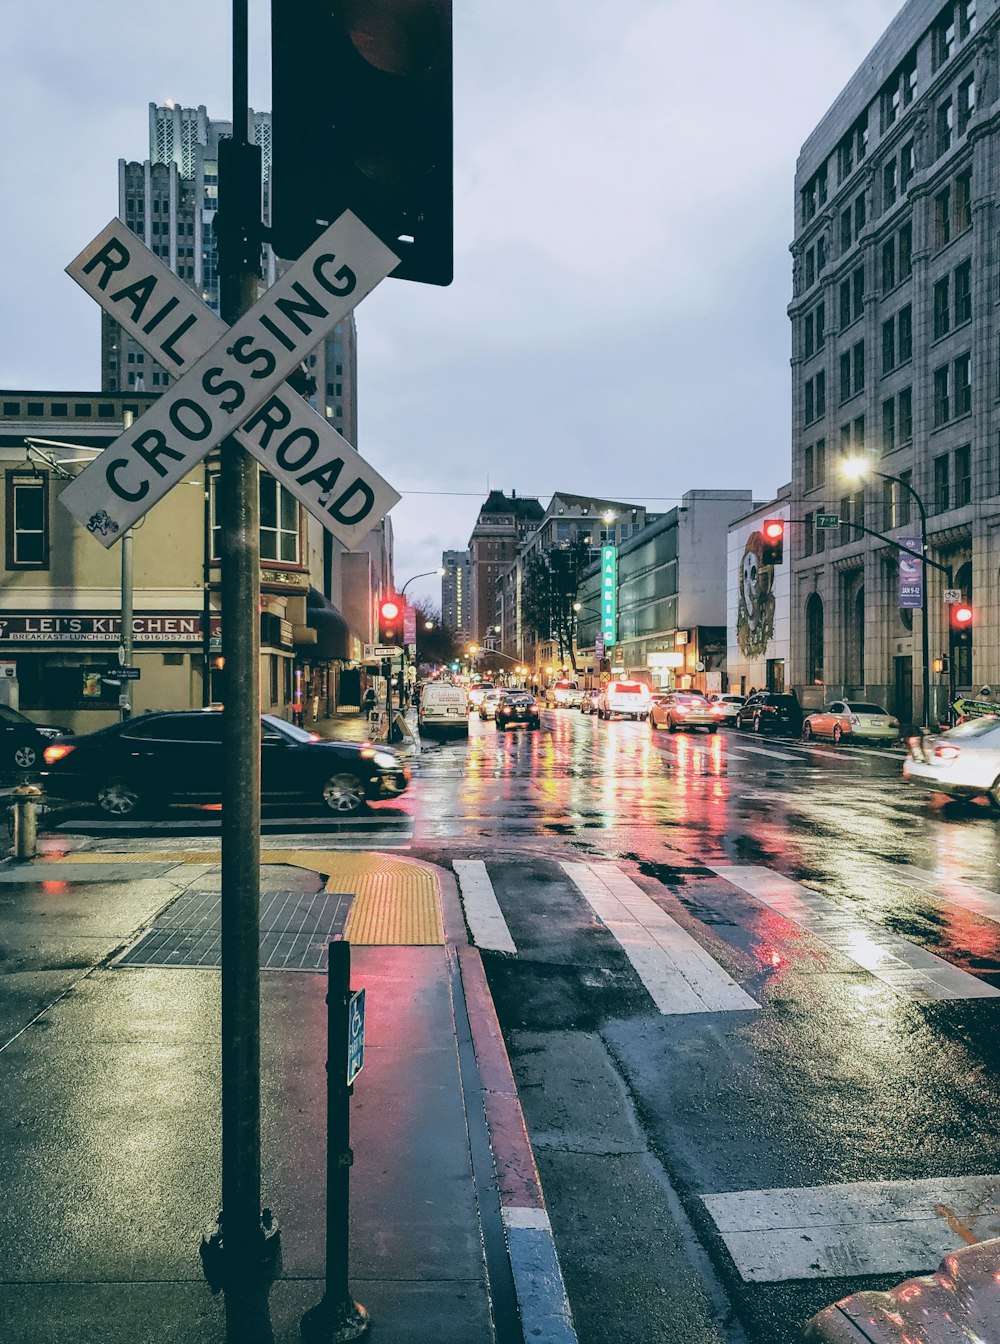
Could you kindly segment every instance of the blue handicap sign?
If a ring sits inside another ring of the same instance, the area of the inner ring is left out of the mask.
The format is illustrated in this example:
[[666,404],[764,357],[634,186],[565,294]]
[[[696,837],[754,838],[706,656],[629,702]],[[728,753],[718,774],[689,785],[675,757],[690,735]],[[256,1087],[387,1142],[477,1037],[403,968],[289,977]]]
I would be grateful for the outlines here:
[[351,995],[348,1017],[348,1047],[347,1084],[351,1086],[362,1070],[364,1062],[365,1008],[365,989],[363,988]]

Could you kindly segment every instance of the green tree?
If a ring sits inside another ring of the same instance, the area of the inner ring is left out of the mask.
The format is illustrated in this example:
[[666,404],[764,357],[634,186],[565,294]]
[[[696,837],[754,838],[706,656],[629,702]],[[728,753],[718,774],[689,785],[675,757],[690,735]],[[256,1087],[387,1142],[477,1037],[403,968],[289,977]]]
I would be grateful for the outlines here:
[[455,633],[441,623],[440,613],[428,599],[417,599],[409,604],[416,610],[416,663],[428,663],[433,666],[445,666],[461,656],[461,649]]
[[546,551],[532,553],[526,560],[522,588],[522,607],[525,622],[538,640],[554,640],[557,644],[560,662],[569,661],[575,673],[576,669],[575,635],[577,614],[572,607],[577,598],[581,576],[591,560],[589,546],[581,538]]

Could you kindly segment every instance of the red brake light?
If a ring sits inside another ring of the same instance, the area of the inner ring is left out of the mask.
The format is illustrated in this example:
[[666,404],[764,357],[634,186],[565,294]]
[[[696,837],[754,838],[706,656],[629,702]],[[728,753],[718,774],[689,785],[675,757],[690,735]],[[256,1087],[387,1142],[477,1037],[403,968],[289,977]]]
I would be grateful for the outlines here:
[[934,750],[935,757],[942,759],[952,760],[956,758],[960,755],[960,749],[954,746],[948,745],[937,745]]
[[313,742],[317,742],[323,740],[321,735],[312,731],[309,735],[309,740]]
[[50,746],[44,749],[43,756],[46,763],[51,765],[69,755],[76,748],[71,744],[59,743]]

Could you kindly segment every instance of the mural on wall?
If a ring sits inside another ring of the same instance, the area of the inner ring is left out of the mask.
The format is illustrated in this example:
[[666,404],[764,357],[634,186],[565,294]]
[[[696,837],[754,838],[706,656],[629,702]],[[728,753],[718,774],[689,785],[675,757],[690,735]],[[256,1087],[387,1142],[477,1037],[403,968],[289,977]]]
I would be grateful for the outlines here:
[[773,592],[774,566],[761,563],[764,541],[760,531],[753,531],[747,540],[739,570],[739,597],[737,615],[737,639],[740,650],[749,659],[759,659],[763,654],[774,633],[775,600]]

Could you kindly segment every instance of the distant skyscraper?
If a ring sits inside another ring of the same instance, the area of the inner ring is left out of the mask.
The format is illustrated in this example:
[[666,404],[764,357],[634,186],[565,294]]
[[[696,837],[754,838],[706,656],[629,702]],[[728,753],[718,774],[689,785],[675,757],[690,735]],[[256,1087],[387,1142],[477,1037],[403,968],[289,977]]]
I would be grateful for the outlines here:
[[[219,312],[218,246],[214,226],[218,203],[218,141],[233,134],[231,122],[209,119],[205,107],[183,108],[169,103],[163,106],[149,105],[149,158],[142,163],[119,160],[119,216],[179,278],[191,286],[214,312]],[[307,359],[309,375],[316,380],[316,392],[309,399],[353,445],[357,442],[356,376],[356,330],[352,312]],[[158,364],[107,315],[102,317],[102,389],[109,392],[159,391],[169,385],[173,374]],[[249,111],[248,136],[262,151],[262,219],[266,225],[270,219],[271,113]],[[267,244],[262,244],[260,277],[262,288],[273,282],[283,265]]]
[[441,616],[443,626],[464,638],[470,633],[471,568],[469,551],[444,551],[441,562],[445,572],[442,579]]

